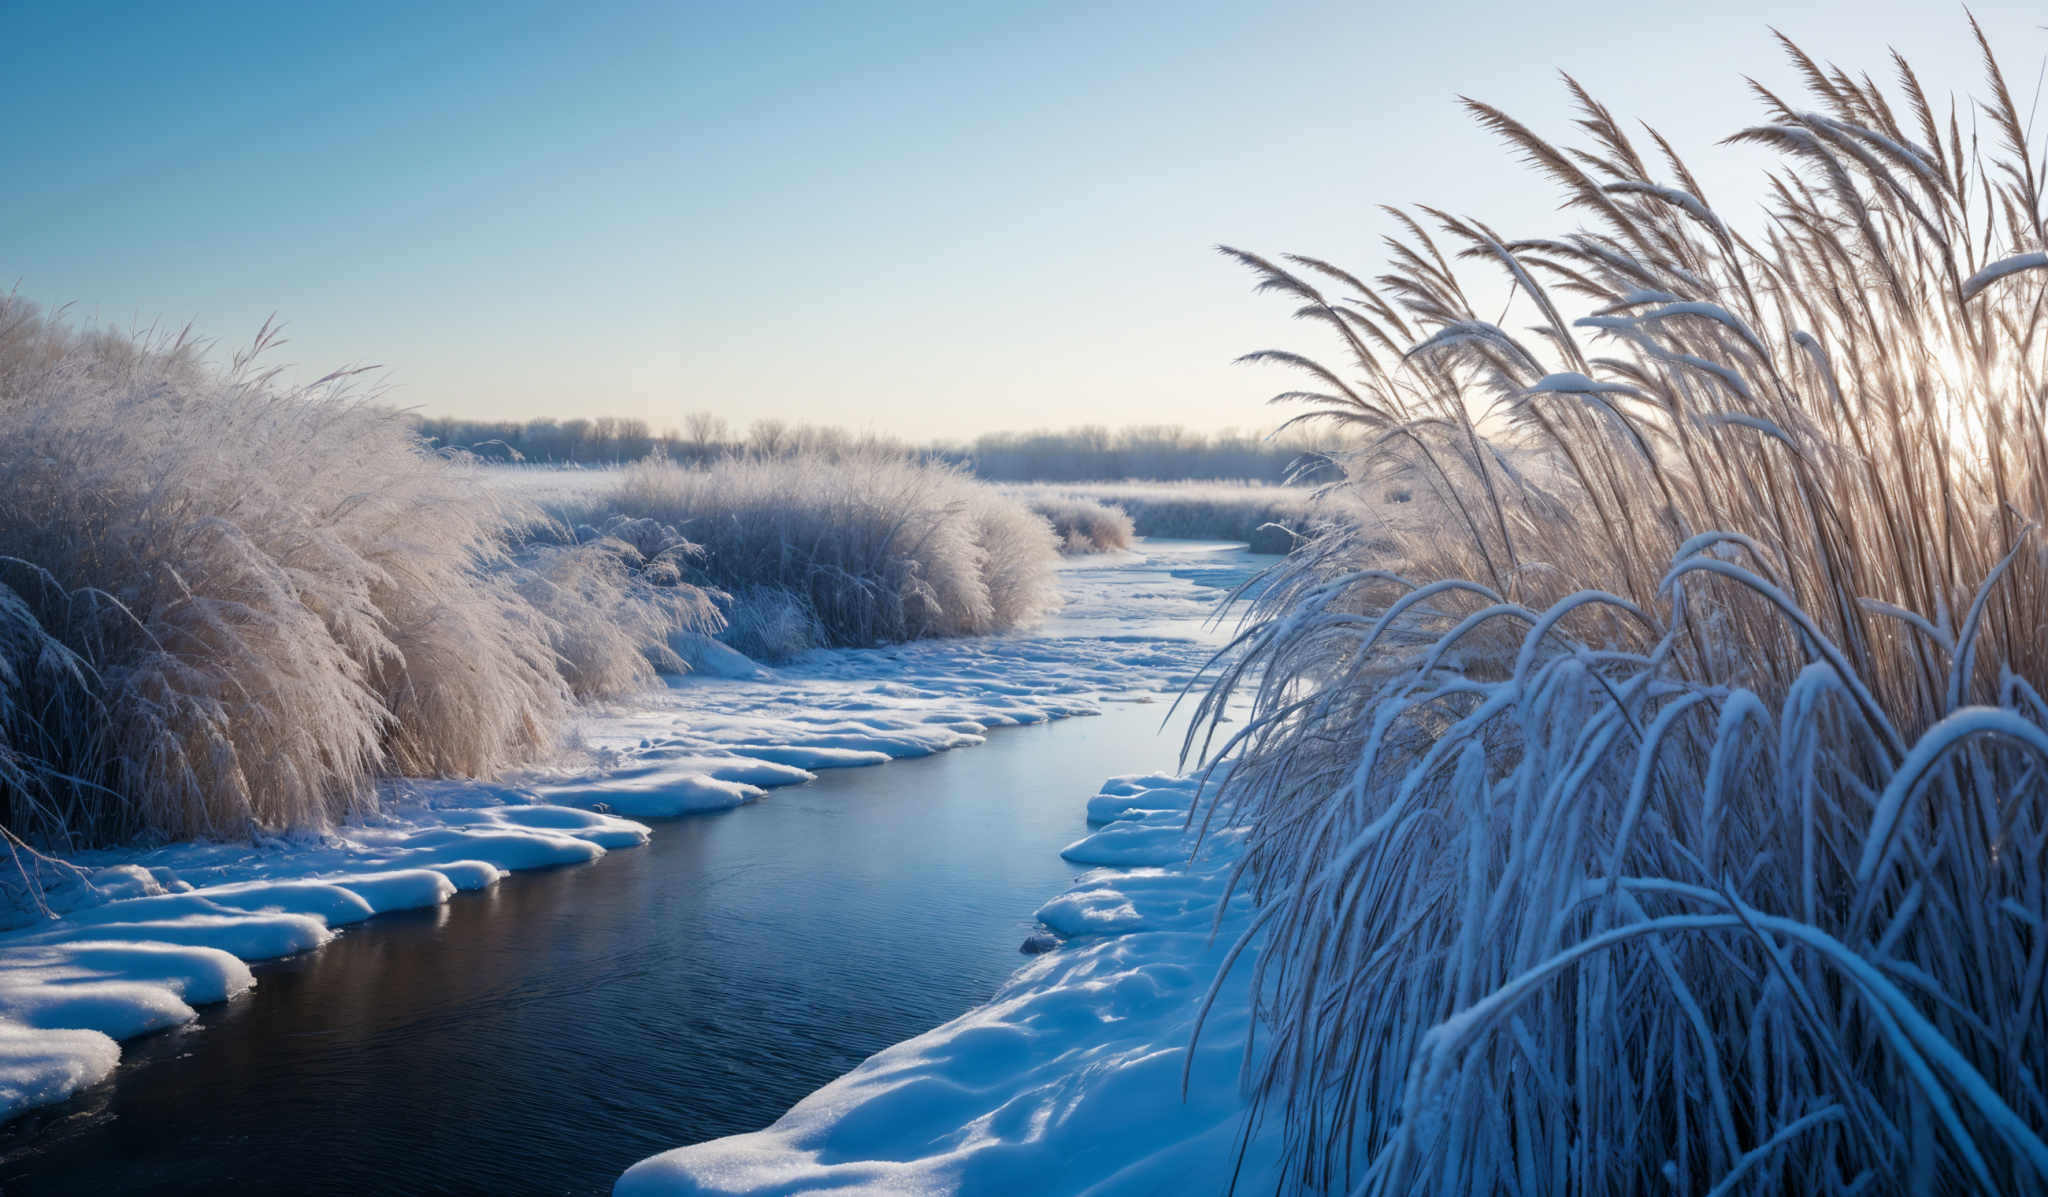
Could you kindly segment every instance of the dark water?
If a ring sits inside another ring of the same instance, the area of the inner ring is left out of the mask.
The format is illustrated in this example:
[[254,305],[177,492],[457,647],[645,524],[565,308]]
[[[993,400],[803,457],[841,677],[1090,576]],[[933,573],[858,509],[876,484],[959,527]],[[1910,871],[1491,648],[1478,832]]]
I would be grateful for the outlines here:
[[197,1024],[124,1044],[124,1062],[112,1080],[0,1130],[0,1193],[603,1193],[624,1167],[661,1149],[765,1126],[802,1096],[884,1046],[932,1027],[985,1000],[1019,963],[1032,912],[1076,875],[1056,851],[1084,833],[1083,802],[1106,776],[1171,767],[1178,738],[1156,733],[1164,706],[1110,706],[1104,716],[994,732],[984,747],[832,774],[731,812],[659,824],[652,843],[584,866],[519,875],[433,911],[389,915],[353,928],[314,953],[259,967],[257,991],[203,1012]]

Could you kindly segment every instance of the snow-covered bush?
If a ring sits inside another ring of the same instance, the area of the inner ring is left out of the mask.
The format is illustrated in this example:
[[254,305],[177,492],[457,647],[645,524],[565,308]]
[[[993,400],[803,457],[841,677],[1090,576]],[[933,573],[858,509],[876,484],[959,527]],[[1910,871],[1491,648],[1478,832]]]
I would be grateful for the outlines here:
[[[1565,191],[1592,229],[1520,240],[1445,214],[1412,220],[1379,287],[1319,260],[1232,254],[1343,340],[1342,367],[1262,353],[1311,375],[1313,412],[1376,438],[1348,467],[1360,495],[1383,495],[1394,470],[1446,514],[1437,535],[1404,543],[1405,573],[1374,569],[1369,520],[1329,528],[1280,566],[1207,708],[1242,688],[1256,707],[1226,741],[1236,763],[1209,815],[1243,823],[1262,948],[1228,983],[1254,985],[1269,1022],[1247,1080],[1289,1139],[1293,1178],[1305,1188],[1382,1193],[2036,1191],[2048,1186],[2048,743],[2048,543],[2035,525],[2048,511],[2048,257],[2033,146],[1986,45],[1991,97],[1975,123],[1940,116],[1902,60],[1897,98],[1787,47],[1814,94],[1798,103],[1762,91],[1766,120],[1736,137],[1782,154],[1768,227],[1737,233],[1661,138],[1651,155],[1576,85],[1590,146],[1562,150],[1483,104],[1474,112]],[[1453,261],[1500,268],[1517,295],[1506,321],[1472,308]]]
[[1051,524],[1062,553],[1070,555],[1092,554],[1131,548],[1136,534],[1132,518],[1119,507],[1080,496],[1049,494],[1032,497],[1028,506]]
[[728,612],[736,635],[752,650],[781,657],[802,649],[795,639],[813,629],[820,644],[850,646],[999,631],[1032,622],[1056,605],[1056,545],[1049,525],[1023,505],[952,468],[877,451],[832,456],[726,458],[699,470],[656,460],[628,468],[616,490],[594,501],[593,511],[670,524],[702,549],[692,561],[692,578],[734,596]]
[[[671,634],[679,631],[708,632],[720,626],[712,595],[684,581],[684,573],[699,549],[659,521],[619,519],[609,520],[603,529],[577,528],[565,545],[547,545],[545,536],[524,538],[514,553],[510,577],[519,595],[539,613],[540,632],[554,653],[556,667],[576,698],[587,701],[621,695],[653,684],[659,672],[682,673],[687,667],[670,646]],[[544,529],[559,534],[559,525]]]
[[732,648],[757,661],[784,662],[830,641],[829,636],[807,594],[772,586],[759,586],[733,593],[725,605],[726,624],[719,637]]
[[1315,492],[1307,487],[1220,482],[1157,483],[1101,482],[1078,484],[1012,484],[1004,488],[1032,505],[1087,501],[1115,507],[1132,519],[1134,535],[1157,538],[1249,541],[1258,528],[1272,522],[1296,529],[1305,529]]
[[[32,840],[73,843],[149,835],[241,834],[255,828],[317,827],[371,803],[377,773],[482,775],[551,749],[570,689],[593,694],[629,680],[614,649],[586,651],[590,610],[601,607],[627,634],[652,642],[655,618],[629,605],[608,553],[588,546],[558,546],[519,564],[506,559],[505,538],[534,517],[478,486],[462,463],[424,452],[398,413],[352,396],[343,376],[289,389],[245,355],[224,371],[207,363],[190,339],[159,341],[72,330],[15,297],[0,299],[0,788],[6,829]],[[666,619],[710,626],[702,595],[670,605]]]

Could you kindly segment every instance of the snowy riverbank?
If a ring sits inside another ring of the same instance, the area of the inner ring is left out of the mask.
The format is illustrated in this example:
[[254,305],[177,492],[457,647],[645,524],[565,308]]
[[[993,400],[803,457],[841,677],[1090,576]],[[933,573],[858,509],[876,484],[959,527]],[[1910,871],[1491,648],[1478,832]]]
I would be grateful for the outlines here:
[[343,928],[384,911],[429,906],[495,883],[505,871],[587,861],[660,833],[640,821],[753,802],[769,788],[807,781],[818,769],[871,764],[976,744],[987,728],[1094,712],[1102,700],[1156,696],[1190,678],[1216,639],[1198,626],[1220,593],[1253,563],[1218,546],[1156,545],[1111,561],[1076,561],[1063,574],[1069,609],[1036,633],[852,652],[817,653],[783,670],[729,669],[723,678],[700,675],[580,720],[581,762],[481,785],[402,783],[393,787],[389,815],[304,841],[181,844],[146,852],[80,854],[97,888],[61,887],[51,895],[62,916],[0,936],[0,1117],[58,1099],[107,1078],[119,1060],[117,1040],[191,1020],[194,1006],[231,997],[254,983],[246,963],[315,948]]
[[1218,910],[1239,847],[1236,833],[1214,834],[1191,862],[1183,823],[1195,788],[1192,779],[1153,776],[1112,779],[1088,805],[1089,821],[1106,824],[1062,853],[1076,865],[1100,865],[1038,911],[1038,919],[1068,941],[1020,970],[989,1003],[925,1034],[886,1049],[802,1101],[768,1129],[672,1150],[629,1169],[614,1191],[621,1197],[670,1197],[681,1194],[791,1194],[830,1190],[914,1193],[1152,1193],[1220,1191],[1234,1172],[1250,1192],[1272,1189],[1277,1178],[1277,1133],[1253,1137],[1238,1162],[1245,1110],[1237,1079],[1252,1012],[1242,984],[1222,985],[1190,1062],[1186,1050],[1206,993],[1253,914],[1245,894]]

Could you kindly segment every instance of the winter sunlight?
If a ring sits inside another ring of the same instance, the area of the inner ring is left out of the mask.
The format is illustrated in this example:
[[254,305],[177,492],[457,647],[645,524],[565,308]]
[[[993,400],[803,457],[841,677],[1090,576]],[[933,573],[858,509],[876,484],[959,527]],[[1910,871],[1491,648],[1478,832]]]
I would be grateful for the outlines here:
[[2048,26],[2016,2],[1951,12],[1892,0],[1568,10],[1464,0],[1426,10],[1335,4],[724,6],[665,1],[257,8],[24,2],[0,15],[8,205],[0,247],[0,1194],[1588,1194],[2048,1193],[2048,133]]

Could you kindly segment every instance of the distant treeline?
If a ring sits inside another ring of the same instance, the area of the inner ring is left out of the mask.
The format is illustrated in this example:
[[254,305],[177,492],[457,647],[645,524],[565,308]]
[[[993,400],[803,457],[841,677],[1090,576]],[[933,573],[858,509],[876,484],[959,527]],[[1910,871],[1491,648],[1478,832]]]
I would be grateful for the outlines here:
[[692,412],[680,427],[655,432],[645,420],[613,417],[515,422],[422,417],[416,420],[418,432],[432,444],[465,450],[486,459],[562,464],[618,464],[660,455],[689,465],[733,456],[780,457],[802,452],[832,456],[876,446],[961,465],[982,478],[1001,481],[1046,481],[1234,479],[1280,483],[1300,462],[1334,446],[1330,439],[1293,431],[1274,438],[1234,431],[1209,434],[1165,424],[1115,429],[1092,425],[1055,431],[989,433],[967,444],[917,444],[835,428],[759,420],[738,434],[723,419]]

